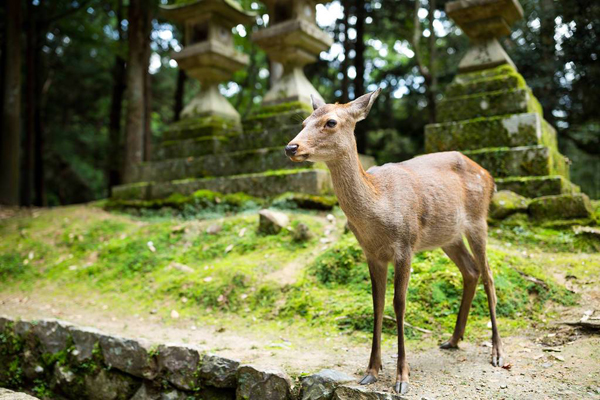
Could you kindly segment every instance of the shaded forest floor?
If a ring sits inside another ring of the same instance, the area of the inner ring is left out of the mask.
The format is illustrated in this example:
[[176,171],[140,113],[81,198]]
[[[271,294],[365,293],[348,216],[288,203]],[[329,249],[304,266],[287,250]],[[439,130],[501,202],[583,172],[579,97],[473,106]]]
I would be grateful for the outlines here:
[[[367,363],[370,347],[371,306],[367,267],[352,235],[344,234],[344,218],[338,209],[327,218],[326,213],[288,210],[292,228],[302,221],[314,232],[310,240],[298,243],[289,229],[271,237],[258,234],[256,209],[230,215],[203,215],[198,218],[152,214],[141,217],[107,212],[93,205],[40,210],[0,220],[0,314],[27,319],[54,317],[129,337],[144,337],[157,342],[181,342],[258,365],[281,367],[294,377],[331,367],[359,376]],[[407,334],[412,386],[408,398],[600,398],[600,336],[560,323],[577,320],[590,311],[592,319],[600,315],[600,256],[597,239],[575,234],[570,228],[558,229],[530,225],[517,218],[490,228],[490,262],[495,275],[499,297],[498,311],[511,369],[495,369],[489,363],[491,350],[486,306],[482,288],[478,290],[464,342],[458,351],[440,351],[436,345],[450,334],[460,300],[461,275],[440,251],[423,252],[415,258],[410,285]],[[393,381],[396,347],[389,286],[384,335],[384,372],[374,387],[387,391]],[[207,234],[208,226],[220,232]]]

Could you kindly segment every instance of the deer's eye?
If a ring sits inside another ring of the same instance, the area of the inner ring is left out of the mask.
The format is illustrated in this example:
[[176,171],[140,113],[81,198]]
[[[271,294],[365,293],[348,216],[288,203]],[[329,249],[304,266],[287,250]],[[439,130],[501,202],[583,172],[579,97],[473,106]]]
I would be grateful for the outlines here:
[[336,121],[332,119],[331,119],[326,122],[326,126],[329,128],[332,128],[336,126],[337,125],[337,121]]

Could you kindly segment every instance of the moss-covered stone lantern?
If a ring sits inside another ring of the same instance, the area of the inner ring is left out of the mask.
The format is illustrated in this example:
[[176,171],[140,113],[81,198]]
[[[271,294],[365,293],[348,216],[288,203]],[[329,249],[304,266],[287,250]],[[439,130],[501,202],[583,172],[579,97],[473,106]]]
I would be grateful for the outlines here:
[[161,12],[166,18],[181,23],[185,29],[185,45],[180,52],[173,53],[172,57],[187,74],[201,83],[201,89],[197,96],[184,108],[181,114],[181,119],[215,115],[233,119],[240,121],[240,115],[220,92],[218,87],[219,83],[228,81],[234,72],[248,64],[248,56],[237,51],[234,47],[232,28],[240,24],[245,25],[249,24],[254,20],[254,15],[243,10],[239,4],[232,0],[199,0],[180,4],[161,6]]
[[447,3],[446,12],[471,40],[471,46],[459,64],[459,72],[468,72],[492,68],[504,64],[515,66],[498,41],[499,37],[511,34],[510,26],[515,22],[523,18],[523,10],[518,0],[460,0]]
[[263,0],[269,11],[269,26],[254,33],[252,38],[268,55],[270,59],[283,65],[283,75],[274,85],[264,97],[262,105],[266,106],[281,103],[298,101],[310,104],[310,94],[321,97],[303,73],[303,66],[315,62],[320,52],[328,49],[333,42],[331,37],[316,25],[316,5],[324,2],[316,0]]

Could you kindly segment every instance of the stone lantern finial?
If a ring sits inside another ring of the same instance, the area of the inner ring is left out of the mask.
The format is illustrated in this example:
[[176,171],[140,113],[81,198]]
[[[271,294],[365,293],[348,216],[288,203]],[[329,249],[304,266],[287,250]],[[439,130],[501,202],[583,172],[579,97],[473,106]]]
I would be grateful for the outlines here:
[[271,105],[286,102],[298,101],[310,104],[310,94],[322,98],[303,73],[303,66],[315,62],[320,52],[328,49],[333,42],[330,36],[319,28],[315,22],[316,12],[315,8],[317,4],[323,2],[318,0],[264,0],[269,12],[269,26],[253,34],[253,40],[266,52],[270,59],[283,65],[283,75],[268,92],[263,99],[263,105]]
[[232,0],[198,0],[180,5],[161,6],[161,12],[167,18],[181,23],[185,29],[185,44],[183,50],[172,55],[179,65],[187,74],[201,83],[201,89],[197,96],[184,108],[181,114],[181,118],[201,117],[211,115],[218,115],[240,121],[240,115],[219,91],[218,84],[230,79],[233,73],[248,64],[248,56],[237,51],[234,47],[232,28],[239,24],[246,25],[252,23],[255,14],[245,12],[238,3]]
[[459,64],[459,72],[468,72],[491,68],[504,64],[508,64],[515,67],[512,61],[501,46],[497,39],[502,36],[509,35],[511,31],[510,27],[514,22],[523,18],[523,10],[518,0],[459,0],[446,3],[446,12],[472,41],[470,48]]

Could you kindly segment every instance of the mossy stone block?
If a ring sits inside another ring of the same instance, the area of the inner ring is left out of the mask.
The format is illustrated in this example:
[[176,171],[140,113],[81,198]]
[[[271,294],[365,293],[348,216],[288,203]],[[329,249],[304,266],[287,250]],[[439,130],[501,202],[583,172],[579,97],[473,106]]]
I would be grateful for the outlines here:
[[510,90],[503,90],[445,99],[440,102],[438,108],[438,122],[460,121],[481,117],[535,112],[542,115],[541,108],[529,89],[512,89]]
[[287,192],[274,199],[272,204],[276,206],[293,204],[296,207],[304,209],[323,210],[331,210],[338,202],[337,198],[334,196],[314,195],[305,193]]
[[331,179],[328,171],[316,169],[296,169],[294,170],[277,170],[251,174],[245,174],[232,176],[182,180],[167,182],[159,182],[153,183],[150,191],[149,198],[154,199],[166,198],[175,193],[179,193],[183,195],[189,195],[201,189],[224,193],[233,193],[242,192],[261,198],[269,198],[289,191],[305,193],[315,195],[329,195],[333,192]]
[[551,143],[551,139],[544,139],[543,136],[550,133],[542,129],[541,117],[535,113],[525,113],[506,116],[501,116],[485,118],[485,117],[462,121],[426,125],[425,130],[425,146],[426,152],[457,150],[471,150],[483,148],[528,146]]
[[523,77],[515,71],[514,73],[484,77],[474,80],[469,81],[464,83],[460,83],[456,80],[447,87],[445,94],[449,98],[476,94],[481,93],[498,91],[512,89],[522,89],[527,87],[526,83]]
[[512,214],[520,212],[526,212],[529,204],[529,199],[511,191],[502,190],[494,194],[490,206],[489,216],[494,219],[503,219]]
[[184,119],[169,125],[163,134],[163,139],[167,141],[191,139],[196,137],[211,136],[229,135],[241,132],[241,127],[238,121],[228,119],[218,116],[207,116],[205,117]]
[[199,157],[192,157],[160,161],[140,164],[137,169],[136,180],[162,182],[190,178],[216,176],[225,176],[261,172],[271,170],[284,169],[313,168],[313,164],[308,162],[299,164],[291,162],[285,155],[282,147],[278,147],[217,154],[211,154]]
[[137,182],[139,183],[134,183],[119,185],[112,188],[112,198],[125,200],[132,199],[144,199],[148,198],[150,185],[148,182]]
[[465,73],[457,74],[453,80],[453,83],[463,84],[467,84],[473,82],[496,77],[501,76],[518,74],[515,68],[507,64],[506,64],[493,68]]
[[565,158],[556,151],[544,146],[525,146],[512,148],[503,147],[497,148],[488,148],[476,150],[464,151],[463,153],[489,171],[495,177],[499,178],[513,176],[535,176],[558,175],[568,178],[568,167]]
[[258,114],[250,117],[243,122],[244,131],[249,131],[265,129],[271,129],[294,124],[300,127],[301,122],[311,114],[304,110],[300,109],[298,110],[293,110],[275,114]]
[[541,176],[537,177],[519,177],[497,178],[495,181],[498,190],[509,190],[519,194],[525,197],[531,198],[541,196],[557,195],[575,192],[577,188],[562,176]]
[[560,220],[584,218],[591,218],[593,210],[588,196],[582,193],[576,194],[566,194],[560,195],[539,197],[531,201],[528,208],[530,215],[539,220]]
[[190,157],[195,157],[222,152],[227,151],[230,140],[240,136],[240,134],[233,135],[211,136],[202,136],[191,139],[165,141],[158,145],[154,160],[161,160]]

